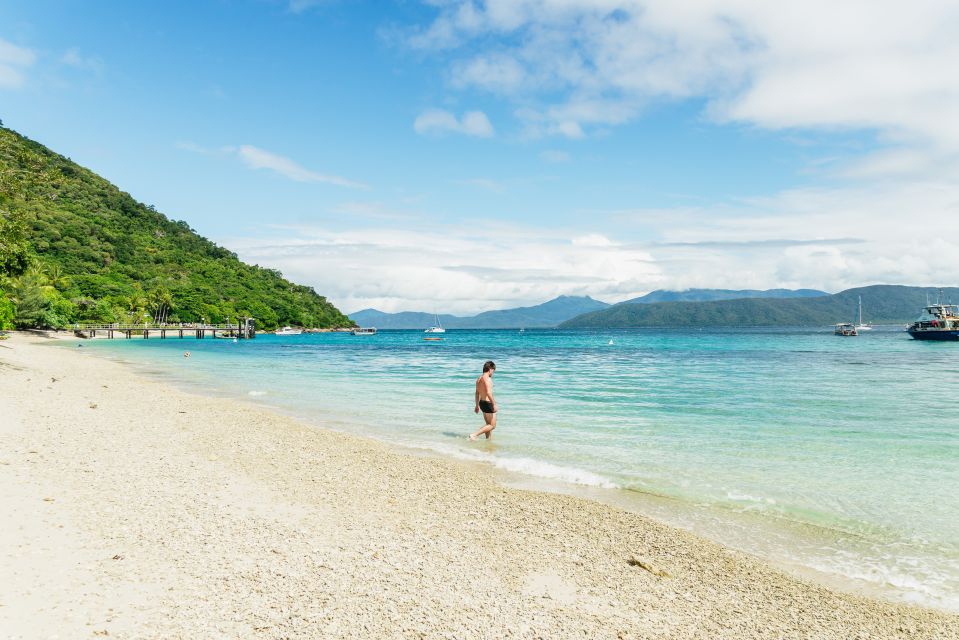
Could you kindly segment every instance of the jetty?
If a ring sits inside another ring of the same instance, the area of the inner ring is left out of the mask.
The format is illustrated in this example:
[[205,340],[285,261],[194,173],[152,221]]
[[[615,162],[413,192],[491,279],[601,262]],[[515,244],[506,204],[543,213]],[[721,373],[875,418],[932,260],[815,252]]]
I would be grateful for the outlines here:
[[254,318],[245,318],[238,323],[177,323],[157,324],[147,323],[131,324],[115,323],[111,324],[77,323],[72,326],[75,337],[87,338],[104,337],[111,339],[118,338],[130,339],[135,336],[147,339],[154,337],[165,339],[169,336],[178,338],[191,337],[201,340],[209,334],[212,338],[223,337],[234,337],[240,339],[253,339],[257,335]]

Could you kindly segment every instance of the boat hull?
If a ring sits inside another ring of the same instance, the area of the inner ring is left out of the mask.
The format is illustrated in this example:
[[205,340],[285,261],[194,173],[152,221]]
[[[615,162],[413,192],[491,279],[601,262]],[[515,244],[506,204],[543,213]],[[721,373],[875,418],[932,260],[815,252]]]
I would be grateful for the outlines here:
[[919,340],[948,341],[959,341],[959,330],[934,330],[919,330],[909,329],[908,332],[912,338]]

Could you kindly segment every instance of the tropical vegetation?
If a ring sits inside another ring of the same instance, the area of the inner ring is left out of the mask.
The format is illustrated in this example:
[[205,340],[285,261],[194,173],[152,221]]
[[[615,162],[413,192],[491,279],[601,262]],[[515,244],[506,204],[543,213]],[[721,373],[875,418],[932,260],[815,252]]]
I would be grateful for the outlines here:
[[76,322],[222,322],[250,316],[265,330],[284,324],[317,328],[354,325],[351,321],[312,288],[289,282],[277,270],[244,264],[232,252],[198,235],[185,221],[172,221],[151,206],[142,204],[101,177],[49,149],[0,125],[0,328],[64,327]]

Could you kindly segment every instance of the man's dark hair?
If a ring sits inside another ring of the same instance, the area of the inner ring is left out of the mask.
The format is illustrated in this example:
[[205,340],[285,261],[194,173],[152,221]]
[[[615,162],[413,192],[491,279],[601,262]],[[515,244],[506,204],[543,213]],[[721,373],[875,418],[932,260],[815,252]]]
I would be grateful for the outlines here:
[[483,372],[485,373],[491,370],[495,371],[496,367],[495,363],[492,361],[488,361],[484,363],[483,368]]

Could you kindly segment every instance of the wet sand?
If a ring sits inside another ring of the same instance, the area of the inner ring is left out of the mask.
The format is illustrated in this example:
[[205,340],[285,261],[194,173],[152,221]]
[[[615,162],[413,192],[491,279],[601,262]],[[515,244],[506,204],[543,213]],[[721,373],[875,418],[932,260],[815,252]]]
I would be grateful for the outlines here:
[[959,638],[959,615],[849,595],[788,575],[755,558],[634,513],[577,497],[503,487],[490,467],[411,455],[371,440],[308,426],[249,404],[188,394],[78,349],[52,348],[37,336],[17,335],[0,343],[0,547],[0,638],[342,638]]

